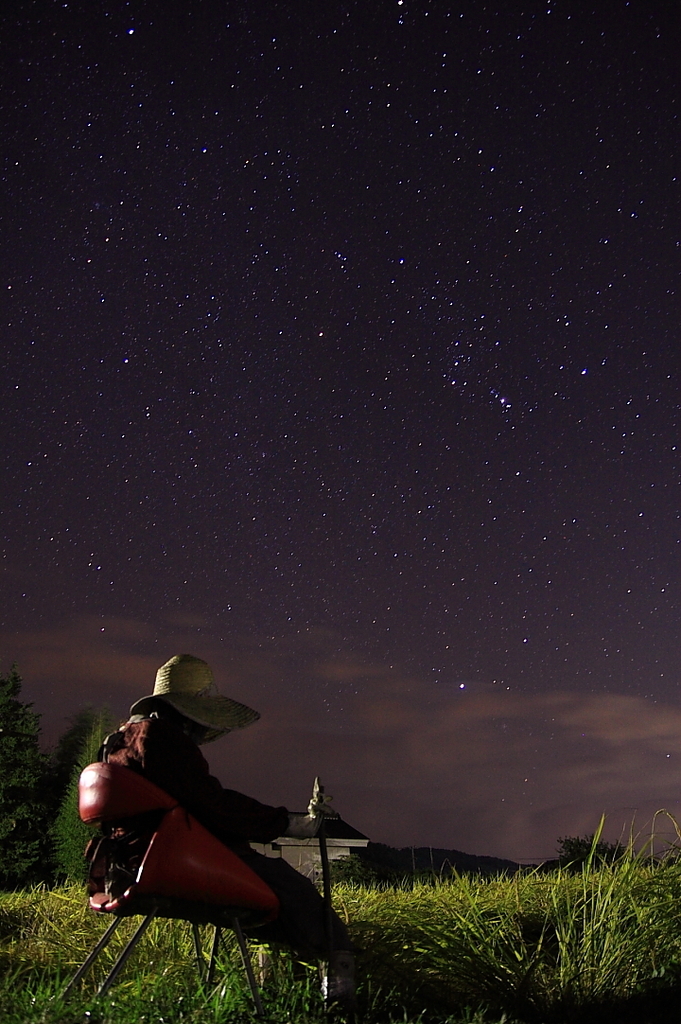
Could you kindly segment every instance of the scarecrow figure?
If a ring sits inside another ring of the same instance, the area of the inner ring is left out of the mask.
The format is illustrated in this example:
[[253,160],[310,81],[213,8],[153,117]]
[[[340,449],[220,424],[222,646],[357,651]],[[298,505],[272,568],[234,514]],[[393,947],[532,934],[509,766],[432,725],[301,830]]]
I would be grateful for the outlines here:
[[212,774],[198,746],[253,723],[260,717],[256,711],[217,692],[209,664],[189,654],[173,656],[157,672],[153,693],[132,704],[129,720],[105,739],[98,758],[135,770],[172,796],[212,833],[239,856],[273,890],[281,903],[277,921],[257,929],[258,941],[288,944],[301,959],[328,959],[328,973],[322,986],[328,1003],[350,1011],[354,1010],[354,959],[348,931],[339,917],[327,908],[313,884],[281,858],[265,858],[251,848],[249,841],[267,843],[282,835],[312,837],[317,833],[320,815],[291,814],[283,807],[272,807],[223,786]]

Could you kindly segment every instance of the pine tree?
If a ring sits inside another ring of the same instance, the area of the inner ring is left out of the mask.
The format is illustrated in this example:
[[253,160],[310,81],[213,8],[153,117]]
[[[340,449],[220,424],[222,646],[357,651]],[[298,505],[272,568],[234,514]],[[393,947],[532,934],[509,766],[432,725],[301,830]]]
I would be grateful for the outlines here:
[[0,888],[13,888],[44,881],[49,877],[50,859],[49,825],[50,811],[50,788],[48,784],[49,757],[39,749],[40,716],[32,710],[32,705],[20,702],[21,680],[15,665],[6,676],[0,676]]
[[74,774],[75,769],[82,770],[84,752],[90,740],[93,729],[97,733],[104,728],[105,734],[115,729],[115,723],[112,715],[108,709],[97,709],[88,705],[70,717],[67,728],[59,738],[55,747],[51,754],[51,771],[54,796],[57,807],[61,805]]
[[97,759],[97,753],[104,738],[114,727],[112,715],[107,709],[97,710],[88,708],[74,716],[71,727],[59,741],[56,757],[60,751],[68,751],[73,755],[75,748],[73,740],[79,739],[79,748],[75,757],[71,762],[71,776],[62,798],[52,831],[57,872],[60,877],[75,881],[85,880],[87,867],[83,854],[88,841],[96,833],[96,829],[82,822],[78,813],[78,784],[80,774],[83,768]]

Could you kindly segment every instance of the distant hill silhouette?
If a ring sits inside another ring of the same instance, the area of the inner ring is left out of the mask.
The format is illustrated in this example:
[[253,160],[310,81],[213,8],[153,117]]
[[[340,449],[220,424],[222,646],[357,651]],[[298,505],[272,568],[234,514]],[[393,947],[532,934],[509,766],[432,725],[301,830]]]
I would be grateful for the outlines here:
[[367,849],[357,850],[357,856],[367,864],[382,872],[409,874],[432,871],[437,874],[446,874],[449,868],[463,873],[496,874],[501,872],[514,873],[519,869],[520,865],[513,861],[494,857],[469,854],[458,850],[426,847],[418,847],[394,848],[384,844],[369,842]]

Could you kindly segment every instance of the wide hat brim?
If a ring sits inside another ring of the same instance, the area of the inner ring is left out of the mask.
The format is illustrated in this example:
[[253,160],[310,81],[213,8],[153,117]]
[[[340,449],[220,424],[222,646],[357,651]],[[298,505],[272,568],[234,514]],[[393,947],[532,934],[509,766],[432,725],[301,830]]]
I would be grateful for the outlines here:
[[260,715],[257,711],[241,703],[216,693],[201,695],[178,693],[155,693],[141,698],[130,707],[130,715],[143,715],[151,711],[160,699],[173,707],[181,714],[195,722],[219,734],[246,727],[259,719]]

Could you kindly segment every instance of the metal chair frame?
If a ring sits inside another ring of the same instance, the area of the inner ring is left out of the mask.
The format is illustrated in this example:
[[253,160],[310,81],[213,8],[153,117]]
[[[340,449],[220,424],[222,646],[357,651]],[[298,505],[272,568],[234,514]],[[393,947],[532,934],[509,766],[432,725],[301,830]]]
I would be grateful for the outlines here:
[[[96,998],[104,996],[113,985],[140,940],[154,919],[159,916],[169,916],[167,904],[165,900],[161,905],[152,909],[145,915],[97,991]],[[225,914],[225,923],[234,931],[257,1015],[263,1017],[264,1011],[261,996],[255,977],[238,913],[230,917]],[[199,925],[196,921],[190,921],[198,970],[209,987],[213,984],[217,958],[223,924],[216,924],[213,938],[208,966],[206,966],[202,952]],[[100,955],[108,945],[124,916],[132,916],[132,914],[116,915],[85,961],[70,980],[61,995],[65,999],[90,970]],[[181,919],[188,920],[182,912]]]
[[[79,808],[82,820],[93,823],[114,823],[123,819],[130,823],[136,816],[159,809],[161,818],[147,846],[133,884],[117,897],[91,889],[90,905],[94,911],[114,917],[110,925],[62,992],[65,998],[89,971],[112,938],[123,917],[143,915],[143,919],[97,991],[97,997],[104,995],[112,986],[142,937],[156,917],[186,920],[191,926],[198,970],[209,986],[213,984],[222,928],[228,927],[234,931],[257,1015],[262,1016],[264,1011],[242,928],[262,924],[276,916],[278,901],[268,886],[231,852],[210,834],[166,793],[129,769],[99,762],[86,768],[81,775]],[[208,967],[203,959],[199,929],[200,924],[212,924],[215,928]],[[168,858],[163,855],[163,841],[168,842],[175,856]],[[196,856],[200,852],[205,859],[198,874]]]

